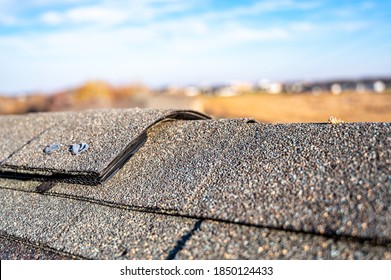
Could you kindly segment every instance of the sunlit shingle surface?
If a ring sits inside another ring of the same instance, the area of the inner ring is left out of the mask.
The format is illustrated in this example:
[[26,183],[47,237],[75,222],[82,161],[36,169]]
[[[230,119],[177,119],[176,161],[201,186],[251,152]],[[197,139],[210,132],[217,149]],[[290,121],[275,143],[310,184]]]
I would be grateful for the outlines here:
[[[200,120],[171,120],[155,124],[156,120],[170,113],[157,111],[138,111],[145,115],[152,114],[151,119],[139,120],[128,110],[61,114],[62,123],[69,135],[53,126],[30,142],[11,156],[7,162],[13,162],[15,169],[29,167],[34,176],[34,165],[45,171],[48,163],[42,163],[43,152],[29,153],[33,149],[53,140],[58,131],[61,139],[81,140],[92,144],[86,153],[61,158],[67,151],[57,154],[61,157],[50,165],[50,172],[60,171],[68,174],[96,171],[109,164],[113,157],[106,155],[101,159],[93,154],[107,146],[111,147],[113,155],[124,149],[126,135],[138,135],[135,130],[146,132],[146,140],[114,176],[99,185],[78,184],[48,179],[45,183],[33,179],[0,178],[0,237],[27,254],[13,254],[3,246],[0,250],[1,258],[40,258],[30,253],[38,246],[48,257],[100,259],[358,259],[391,259],[390,243],[391,239],[391,154],[390,137],[391,125],[387,123],[349,123],[336,126],[325,124],[258,124],[248,119]],[[70,130],[73,124],[87,118],[85,129]],[[80,139],[84,132],[91,136],[87,140]],[[7,123],[8,117],[1,117],[0,122]],[[82,157],[89,154],[91,162]],[[94,131],[102,133],[95,136]]]

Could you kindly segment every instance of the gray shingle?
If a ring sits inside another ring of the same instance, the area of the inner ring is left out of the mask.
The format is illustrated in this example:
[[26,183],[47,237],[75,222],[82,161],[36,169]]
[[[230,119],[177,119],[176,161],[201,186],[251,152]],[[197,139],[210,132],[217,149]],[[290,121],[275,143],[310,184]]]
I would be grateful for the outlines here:
[[349,124],[337,126],[307,124],[271,125],[251,124],[229,121],[200,121],[191,123],[185,122],[166,123],[152,130],[146,144],[118,174],[102,188],[75,187],[71,185],[57,185],[52,191],[119,203],[135,207],[144,207],[165,211],[173,211],[186,215],[332,235],[342,235],[391,240],[391,222],[390,205],[391,195],[389,134],[390,124]]
[[[28,173],[31,177],[51,176],[57,179],[79,180],[80,182],[95,183],[105,179],[111,174],[111,169],[117,170],[118,166],[111,166],[118,161],[121,167],[121,160],[126,159],[143,140],[143,134],[147,128],[162,120],[174,118],[185,119],[198,119],[207,117],[195,112],[189,111],[159,110],[148,109],[144,110],[136,109],[114,110],[91,111],[76,113],[69,113],[65,121],[50,128],[23,147],[2,163],[0,171],[12,173]],[[76,155],[68,151],[71,144],[87,143],[89,147],[86,152]],[[45,148],[53,144],[60,144],[62,148],[49,154],[44,152]],[[40,124],[33,118],[33,127],[40,128]],[[15,137],[9,133],[8,139]]]
[[52,246],[61,250],[92,259],[165,259],[176,245],[177,241],[193,227],[195,221],[192,219],[149,213],[131,211],[93,204],[89,204],[87,209],[82,214],[77,221],[68,228],[60,237],[53,241]]
[[391,124],[368,124],[323,125],[307,124],[267,125],[258,124],[237,127],[241,132],[235,135],[232,147],[221,160],[221,164],[214,172],[213,176],[202,200],[194,201],[194,210],[198,215],[230,221],[332,235],[342,235],[391,240],[391,157],[390,136]]
[[0,178],[0,188],[7,189],[16,190],[20,190],[30,192],[36,192],[39,185],[41,185],[41,182],[34,181],[18,180],[12,179]]
[[347,239],[334,240],[326,237],[307,234],[290,232],[225,223],[204,221],[200,226],[200,230],[195,232],[191,239],[187,240],[185,248],[177,254],[177,259],[302,259],[306,260],[311,259],[391,259],[391,247],[370,244],[369,242],[358,242]]
[[1,199],[0,208],[0,231],[7,234],[27,241],[34,244],[50,244],[50,241],[54,240],[68,227],[72,224],[86,207],[83,203],[73,203],[65,199],[54,199],[50,197],[34,193],[28,193],[19,191],[4,189],[0,188],[0,195]]
[[0,208],[0,232],[2,236],[11,236],[37,246],[46,246],[70,256],[97,259],[165,259],[176,245],[177,241],[191,229],[196,221],[192,219],[142,212],[138,212],[91,203],[79,200],[75,200],[41,194],[18,191],[0,188],[1,203]]

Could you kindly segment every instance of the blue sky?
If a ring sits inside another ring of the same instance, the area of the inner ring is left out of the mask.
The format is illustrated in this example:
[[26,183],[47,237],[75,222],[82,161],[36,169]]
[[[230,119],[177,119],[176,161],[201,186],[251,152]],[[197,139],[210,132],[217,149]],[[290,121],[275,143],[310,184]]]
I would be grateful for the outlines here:
[[116,85],[138,81],[151,86],[209,84],[242,81],[255,82],[263,78],[281,81],[312,79],[353,78],[391,75],[391,1],[352,0],[348,1],[318,0],[265,0],[261,1],[165,0],[123,1],[93,0],[0,0],[0,93],[14,94],[35,91],[50,91],[75,86],[87,80],[104,80]]

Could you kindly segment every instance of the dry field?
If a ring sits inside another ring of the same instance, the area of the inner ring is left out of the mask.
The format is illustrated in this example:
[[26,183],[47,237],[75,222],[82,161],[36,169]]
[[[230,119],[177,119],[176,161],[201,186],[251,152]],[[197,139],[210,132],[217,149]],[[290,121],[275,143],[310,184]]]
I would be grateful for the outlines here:
[[319,95],[303,94],[282,94],[278,95],[266,94],[249,94],[240,96],[228,97],[202,97],[203,105],[205,112],[216,117],[227,117],[231,118],[240,117],[251,117],[261,122],[276,123],[311,122],[326,122],[330,116],[334,116],[347,122],[391,122],[391,93],[376,94],[372,93],[356,93],[352,92],[339,95],[323,94]]

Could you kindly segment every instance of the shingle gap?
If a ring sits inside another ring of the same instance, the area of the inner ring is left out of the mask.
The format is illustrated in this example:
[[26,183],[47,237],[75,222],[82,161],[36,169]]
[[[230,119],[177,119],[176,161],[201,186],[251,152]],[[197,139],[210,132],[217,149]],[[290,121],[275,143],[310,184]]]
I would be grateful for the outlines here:
[[40,184],[40,185],[36,187],[36,191],[41,194],[46,192],[48,191],[55,186],[55,183],[50,181],[46,181]]
[[198,220],[194,225],[194,227],[187,233],[180,238],[177,242],[175,247],[171,250],[166,258],[166,260],[171,260],[175,259],[176,255],[183,249],[187,241],[193,236],[196,231],[200,230],[201,224],[202,224],[202,220]]

